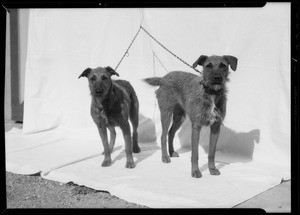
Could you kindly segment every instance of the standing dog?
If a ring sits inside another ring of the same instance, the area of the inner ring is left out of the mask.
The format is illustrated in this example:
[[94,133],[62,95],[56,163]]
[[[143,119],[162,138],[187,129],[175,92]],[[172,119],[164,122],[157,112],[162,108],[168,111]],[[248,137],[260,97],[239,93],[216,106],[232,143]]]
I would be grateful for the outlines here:
[[[99,67],[95,69],[88,68],[78,77],[88,77],[90,92],[92,97],[91,108],[91,115],[97,127],[103,144],[105,157],[102,166],[105,167],[111,165],[111,155],[115,142],[116,135],[115,126],[119,126],[121,128],[125,142],[125,149],[127,161],[126,164],[126,168],[134,168],[135,164],[132,155],[132,150],[135,154],[141,151],[138,145],[138,134],[137,130],[139,121],[139,103],[135,91],[128,81],[122,80],[112,80],[110,76],[115,75],[119,76],[119,74],[110,67],[103,68]],[[132,141],[131,136],[130,126],[128,119],[131,121],[133,130]],[[108,145],[107,128],[110,130],[110,142]]]
[[[194,69],[198,65],[203,66],[203,76],[201,77],[190,73],[178,71],[171,72],[161,78],[158,77],[148,78],[144,80],[152,86],[160,86],[156,92],[161,116],[162,132],[161,139],[162,161],[168,163],[171,161],[169,155],[172,157],[178,157],[178,153],[174,152],[173,143],[174,135],[183,122],[187,114],[192,124],[192,136],[191,140],[192,148],[192,156],[191,160],[192,166],[192,177],[198,178],[203,177],[198,166],[198,147],[200,132],[202,126],[210,126],[211,130],[209,146],[208,165],[210,174],[215,175],[220,175],[219,171],[215,166],[215,158],[216,146],[220,132],[220,126],[226,114],[226,94],[227,92],[226,85],[229,73],[228,66],[235,72],[237,65],[237,58],[228,55],[222,56],[205,56],[201,55],[193,65]],[[168,134],[169,156],[167,153],[166,138]],[[173,116],[173,124],[168,132],[172,117]]]

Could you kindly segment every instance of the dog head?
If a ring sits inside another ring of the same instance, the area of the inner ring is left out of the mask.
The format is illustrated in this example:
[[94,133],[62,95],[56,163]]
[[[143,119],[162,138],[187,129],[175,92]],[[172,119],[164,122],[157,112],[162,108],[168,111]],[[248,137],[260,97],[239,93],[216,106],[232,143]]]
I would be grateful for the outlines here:
[[89,82],[89,86],[91,94],[93,97],[97,97],[104,98],[108,96],[110,92],[112,85],[111,75],[115,75],[119,76],[119,74],[114,70],[110,67],[109,66],[107,67],[103,67],[105,68],[100,67],[93,69],[89,68],[85,69],[82,73],[78,78],[85,77],[87,77]]
[[238,61],[236,57],[228,55],[218,56],[214,55],[209,57],[204,55],[201,55],[196,61],[193,65],[194,69],[198,65],[204,66],[203,67],[203,76],[204,86],[205,86],[215,91],[218,91],[223,89],[226,83],[229,79],[228,78],[229,71],[228,67],[230,66],[230,68],[234,71],[236,70],[237,66],[237,61]]

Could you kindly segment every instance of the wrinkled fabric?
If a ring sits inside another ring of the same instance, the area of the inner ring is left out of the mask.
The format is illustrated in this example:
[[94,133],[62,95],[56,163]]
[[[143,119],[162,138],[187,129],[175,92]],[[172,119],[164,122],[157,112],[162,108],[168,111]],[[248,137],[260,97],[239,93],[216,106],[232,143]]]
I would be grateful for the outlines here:
[[[14,173],[29,174],[41,172],[42,177],[62,182],[70,181],[96,189],[105,190],[125,200],[151,207],[232,207],[280,183],[281,179],[290,179],[290,53],[290,3],[268,3],[264,8],[195,8],[99,9],[30,9],[24,100],[24,122],[22,130],[15,129],[6,133],[6,170]],[[141,30],[131,48],[117,70],[120,76],[112,78],[128,80],[135,89],[140,103],[140,115],[139,138],[141,152],[133,155],[137,166],[133,169],[125,169],[126,159],[122,134],[118,128],[115,149],[112,155],[113,165],[105,168],[101,167],[103,147],[96,127],[90,115],[90,105],[91,101],[87,79],[78,77],[87,67],[116,66],[141,25],[166,47],[191,65],[202,55],[233,55],[239,59],[236,72],[231,71],[228,87],[227,115],[222,126],[216,153],[216,165],[220,170],[221,176],[211,176],[207,168],[207,154],[210,128],[202,127],[199,144],[199,166],[203,176],[199,179],[191,178],[190,148],[191,130],[188,118],[174,138],[174,145],[179,154],[179,158],[171,158],[171,163],[167,164],[161,162],[160,139],[161,132],[160,115],[155,95],[156,88],[146,84],[142,79],[155,76],[160,77],[171,71],[179,70],[198,74],[161,47]],[[153,58],[153,50],[160,60]]]

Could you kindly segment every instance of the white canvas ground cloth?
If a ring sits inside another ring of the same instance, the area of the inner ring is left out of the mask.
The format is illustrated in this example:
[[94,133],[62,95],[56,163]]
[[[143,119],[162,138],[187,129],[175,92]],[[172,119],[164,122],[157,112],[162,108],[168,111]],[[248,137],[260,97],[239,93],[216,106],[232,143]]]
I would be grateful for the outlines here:
[[[232,207],[280,183],[281,179],[290,179],[290,3],[271,3],[262,8],[222,8],[118,9],[36,9],[30,10],[27,60],[25,81],[24,122],[22,130],[15,129],[6,133],[6,169],[11,172],[23,174],[41,173],[44,178],[64,182],[70,181],[96,189],[109,191],[110,193],[126,200],[151,207]],[[117,128],[117,137],[112,166],[105,168],[101,167],[103,147],[96,127],[93,123],[89,112],[90,98],[87,79],[77,77],[88,67],[108,66],[115,67],[137,31],[140,23],[164,45],[191,64],[201,55],[232,55],[238,58],[237,71],[231,72],[228,87],[227,115],[222,128],[217,148],[216,163],[221,172],[221,176],[211,176],[207,168],[207,154],[209,127],[201,130],[199,153],[199,165],[203,175],[201,179],[191,178],[190,149],[190,121],[185,122],[175,138],[175,148],[181,157],[172,159],[170,164],[161,163],[160,139],[161,129],[159,112],[154,92],[156,88],[148,85],[141,80],[147,77],[162,76],[167,73],[156,59],[154,67],[152,51],[159,57],[168,71],[179,70],[196,73],[161,48],[142,31],[139,35],[117,71],[120,75],[119,79],[126,79],[134,86],[140,102],[139,142],[142,152],[133,155],[137,166],[133,169],[125,169],[124,143],[121,131]]]

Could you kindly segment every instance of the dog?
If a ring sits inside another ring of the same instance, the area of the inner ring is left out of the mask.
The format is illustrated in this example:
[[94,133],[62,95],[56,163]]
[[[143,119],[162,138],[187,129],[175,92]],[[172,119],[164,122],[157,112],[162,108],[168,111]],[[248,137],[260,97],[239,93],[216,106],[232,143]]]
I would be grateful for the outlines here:
[[[132,152],[139,153],[140,149],[138,145],[138,134],[137,130],[139,121],[139,102],[133,87],[128,81],[122,80],[112,80],[110,76],[115,75],[120,76],[115,70],[108,66],[104,68],[100,67],[93,69],[89,68],[85,69],[79,77],[87,77],[89,82],[89,88],[92,99],[90,112],[94,122],[97,125],[104,149],[104,154],[105,158],[101,166],[106,167],[111,165],[111,155],[115,142],[116,134],[115,127],[118,126],[121,128],[125,142],[126,164],[126,168],[134,168],[135,164],[132,156]],[[110,130],[110,143],[108,143],[107,128]],[[133,130],[131,140],[131,134],[129,118],[131,122]]]
[[[237,58],[229,55],[219,56],[214,55],[209,57],[202,54],[193,65],[193,69],[200,65],[204,68],[202,77],[190,73],[179,71],[174,71],[169,73],[162,78],[158,77],[148,78],[144,79],[148,84],[159,87],[156,91],[156,95],[160,111],[161,117],[162,132],[161,139],[162,161],[166,163],[172,162],[170,157],[179,157],[178,153],[174,151],[173,141],[176,131],[179,129],[187,115],[191,122],[192,127],[191,148],[192,177],[198,178],[202,177],[198,164],[198,147],[200,132],[202,126],[210,126],[211,129],[209,145],[208,164],[209,170],[211,175],[219,175],[220,171],[215,167],[215,158],[216,146],[220,132],[220,127],[226,115],[226,96],[227,92],[226,83],[230,80],[228,79],[229,71],[228,67],[235,71],[237,67]],[[168,134],[169,156],[167,152],[166,140]],[[173,117],[173,122],[169,132],[168,130]]]

